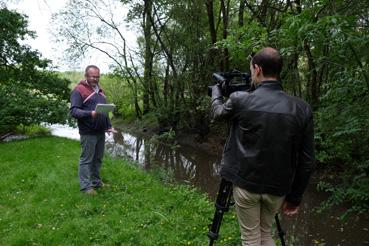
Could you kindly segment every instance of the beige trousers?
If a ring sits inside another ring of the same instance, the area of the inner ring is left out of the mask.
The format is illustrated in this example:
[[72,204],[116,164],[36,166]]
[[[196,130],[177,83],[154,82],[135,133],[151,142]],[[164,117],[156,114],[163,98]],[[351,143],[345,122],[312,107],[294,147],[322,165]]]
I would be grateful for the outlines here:
[[233,195],[235,202],[236,211],[240,227],[242,244],[244,246],[275,246],[275,244],[271,234],[273,221],[275,215],[280,208],[283,202],[285,197],[275,196],[267,194],[258,194],[249,192],[246,190],[233,185]]

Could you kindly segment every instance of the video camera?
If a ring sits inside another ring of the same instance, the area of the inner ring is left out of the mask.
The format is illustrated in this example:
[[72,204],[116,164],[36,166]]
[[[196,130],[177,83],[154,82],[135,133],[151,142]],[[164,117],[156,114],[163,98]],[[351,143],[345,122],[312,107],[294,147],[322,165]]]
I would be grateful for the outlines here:
[[[241,73],[241,72],[237,70],[233,70],[230,72],[217,72],[212,74],[212,77],[220,87],[222,91],[222,95],[228,98],[230,94],[236,91],[247,91],[251,89],[251,78],[249,74],[247,73]],[[212,86],[208,86],[208,96],[212,96]]]

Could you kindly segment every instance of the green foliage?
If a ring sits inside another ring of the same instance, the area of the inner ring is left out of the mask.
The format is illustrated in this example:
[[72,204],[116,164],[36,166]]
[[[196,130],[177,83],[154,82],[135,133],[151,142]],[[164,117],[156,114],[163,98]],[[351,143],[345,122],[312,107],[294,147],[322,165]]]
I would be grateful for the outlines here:
[[101,76],[101,84],[105,92],[110,103],[114,103],[117,108],[114,114],[119,116],[126,120],[130,120],[134,119],[135,115],[134,101],[133,94],[131,89],[128,85],[125,79],[120,76],[111,74]]
[[42,136],[46,136],[50,135],[50,130],[45,127],[38,125],[32,125],[28,126],[18,125],[16,129],[16,133],[23,135],[30,136],[28,137]]
[[323,208],[328,208],[333,205],[345,202],[349,202],[353,205],[347,212],[369,212],[369,153],[365,147],[369,140],[369,134],[368,130],[369,122],[369,113],[363,105],[369,104],[368,90],[363,84],[350,78],[345,78],[348,80],[340,82],[326,94],[322,99],[322,103],[326,107],[321,107],[316,114],[316,136],[318,152],[317,157],[318,161],[325,164],[330,169],[336,168],[333,172],[341,171],[341,175],[335,176],[330,180],[320,183],[319,188],[332,194],[329,200],[325,202]]
[[40,72],[37,80],[32,84],[28,85],[19,81],[9,80],[0,84],[0,101],[1,105],[4,105],[0,110],[2,117],[0,120],[0,132],[5,132],[13,129],[18,125],[22,124],[28,126],[34,124],[38,124],[42,122],[56,123],[60,122],[64,122],[68,115],[68,109],[67,105],[69,89],[67,88],[69,81],[62,80],[52,73]]
[[168,105],[164,106],[164,105],[160,107],[158,107],[155,111],[155,115],[160,129],[165,130],[163,131],[168,130],[172,128],[177,128],[178,124],[179,116],[181,112],[183,109],[183,107],[179,106],[175,108],[174,106]]
[[71,90],[77,85],[80,80],[84,78],[84,74],[81,70],[81,72],[77,71],[66,71],[62,72],[57,72],[58,76],[69,81],[71,81],[71,83],[69,85],[69,89]]
[[138,124],[141,128],[150,129],[155,130],[153,129],[158,129],[158,124],[156,116],[154,112],[150,112],[150,113],[145,114],[141,120],[137,119],[134,121],[130,121],[132,122],[137,126]]
[[27,31],[27,22],[26,17],[2,7],[0,10],[0,27],[1,31],[0,38],[0,103],[2,106],[0,110],[0,133],[9,131],[21,124],[27,126],[44,122],[54,123],[65,121],[68,113],[67,108],[67,101],[69,97],[68,80],[59,78],[55,73],[42,70],[46,68],[49,62],[40,58],[40,54],[36,51],[32,51],[29,46],[20,44],[19,41],[24,39],[28,36],[34,36],[33,32]]
[[188,109],[184,111],[182,117],[186,119],[180,122],[180,129],[190,129],[194,133],[198,134],[201,138],[205,138],[208,133],[209,133],[210,129],[210,118],[209,111],[210,113],[209,101],[209,97],[199,97],[188,101],[188,105],[189,103]]
[[234,27],[230,30],[230,34],[227,38],[222,40],[218,42],[218,46],[221,47],[226,48],[230,51],[231,55],[230,59],[232,64],[232,68],[237,68],[241,71],[249,70],[249,59],[248,55],[251,55],[251,53],[259,51],[262,48],[266,46],[268,36],[267,29],[255,20],[245,19],[249,22],[247,25],[240,27]]
[[[9,67],[14,67],[20,64],[22,69],[27,69],[27,63],[34,64],[41,67],[45,67],[47,65],[47,61],[38,59],[39,53],[36,51],[32,51],[29,46],[20,44],[19,41],[24,40],[28,37],[34,37],[35,33],[28,30],[27,27],[28,23],[26,18],[20,14],[14,11],[11,11],[6,8],[0,8],[0,27],[2,31],[0,34],[0,51],[1,55],[0,58],[1,70],[2,72]],[[22,62],[25,58],[26,62]]]
[[170,147],[173,150],[177,149],[180,146],[177,144],[176,133],[172,128],[167,131],[162,133],[159,135],[155,135],[151,138],[150,139],[150,143],[157,146],[162,145],[166,145]]

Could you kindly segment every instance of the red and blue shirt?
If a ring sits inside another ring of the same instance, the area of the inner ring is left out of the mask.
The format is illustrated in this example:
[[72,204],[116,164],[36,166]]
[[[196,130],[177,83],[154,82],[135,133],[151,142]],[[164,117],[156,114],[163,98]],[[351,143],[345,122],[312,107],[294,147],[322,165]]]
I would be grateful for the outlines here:
[[93,119],[91,112],[95,110],[97,103],[103,103],[101,104],[107,103],[106,98],[104,91],[100,88],[95,90],[90,86],[86,80],[81,80],[77,85],[72,92],[70,99],[71,103],[70,112],[71,116],[77,119],[79,131],[80,135],[92,135],[103,134],[107,129],[111,128],[111,124],[108,115],[103,113],[98,113],[96,117]]

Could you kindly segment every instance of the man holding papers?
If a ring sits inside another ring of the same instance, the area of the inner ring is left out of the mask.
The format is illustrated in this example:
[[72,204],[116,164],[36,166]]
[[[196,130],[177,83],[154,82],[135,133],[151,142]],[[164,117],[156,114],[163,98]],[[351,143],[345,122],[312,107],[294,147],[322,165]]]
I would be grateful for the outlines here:
[[70,112],[72,116],[77,119],[80,136],[81,148],[82,149],[80,158],[78,171],[80,182],[80,190],[86,194],[95,195],[97,194],[96,189],[103,186],[100,174],[105,145],[105,131],[109,134],[115,130],[112,127],[107,113],[115,108],[113,104],[106,104],[106,97],[99,84],[100,72],[98,67],[94,65],[88,65],[85,70],[85,80],[80,81],[71,94],[71,103]]

